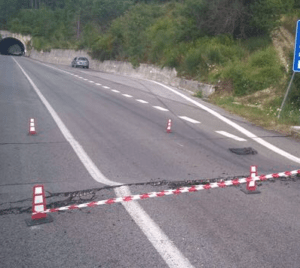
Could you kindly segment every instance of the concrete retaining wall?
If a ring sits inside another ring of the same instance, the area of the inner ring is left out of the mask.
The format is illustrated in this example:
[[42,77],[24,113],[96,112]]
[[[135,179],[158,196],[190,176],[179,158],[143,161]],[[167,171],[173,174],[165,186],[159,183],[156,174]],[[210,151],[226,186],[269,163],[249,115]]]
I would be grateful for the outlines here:
[[40,61],[57,64],[70,65],[74,57],[80,56],[87,57],[90,62],[90,68],[95,70],[100,71],[119,74],[137,78],[147,79],[152,80],[183,89],[185,89],[196,93],[201,91],[203,97],[207,97],[215,92],[214,86],[206,84],[201,83],[197,81],[193,81],[180,78],[177,77],[177,73],[175,69],[167,68],[160,68],[154,65],[142,64],[137,68],[133,68],[131,63],[125,62],[112,61],[108,61],[100,62],[102,61],[92,60],[86,51],[65,50],[59,49],[52,49],[51,52],[40,52],[33,50],[30,52],[29,57]]

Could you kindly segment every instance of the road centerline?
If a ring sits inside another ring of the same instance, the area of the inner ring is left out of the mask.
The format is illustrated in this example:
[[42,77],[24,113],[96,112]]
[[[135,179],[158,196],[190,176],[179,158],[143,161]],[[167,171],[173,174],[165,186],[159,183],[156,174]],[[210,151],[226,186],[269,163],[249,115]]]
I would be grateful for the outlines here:
[[217,133],[222,135],[233,139],[239,141],[248,141],[245,139],[241,138],[237,136],[224,131],[214,131]]
[[170,111],[168,109],[158,106],[151,106],[154,108],[161,111]]
[[191,123],[197,124],[201,123],[200,122],[194,119],[190,118],[186,116],[177,116],[180,118]]

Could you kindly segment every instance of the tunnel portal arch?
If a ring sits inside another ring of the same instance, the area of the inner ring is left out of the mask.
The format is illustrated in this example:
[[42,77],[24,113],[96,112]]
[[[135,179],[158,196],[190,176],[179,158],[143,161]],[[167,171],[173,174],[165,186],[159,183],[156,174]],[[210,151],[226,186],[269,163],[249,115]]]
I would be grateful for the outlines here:
[[19,39],[12,37],[7,37],[1,40],[0,41],[0,54],[5,55],[24,55],[26,51],[26,48],[24,44]]

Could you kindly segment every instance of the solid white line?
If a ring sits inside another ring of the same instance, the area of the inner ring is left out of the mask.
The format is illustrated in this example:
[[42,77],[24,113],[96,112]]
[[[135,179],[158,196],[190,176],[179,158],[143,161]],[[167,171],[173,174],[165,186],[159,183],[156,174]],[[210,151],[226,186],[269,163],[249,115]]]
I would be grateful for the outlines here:
[[39,97],[51,115],[64,136],[67,141],[68,141],[75,152],[93,179],[100,183],[112,186],[113,185],[120,185],[122,184],[107,179],[100,171],[82,147],[74,137],[65,125],[53,108],[27,74],[17,61],[13,57],[13,59],[17,64]]
[[137,101],[144,104],[148,103],[148,102],[140,99],[136,99],[136,101]]
[[[143,232],[154,247],[165,261],[170,268],[193,268],[189,261],[177,248],[158,226],[142,208],[137,202],[131,201],[133,202],[123,203],[122,204]],[[17,61],[13,58],[24,74],[47,109],[55,121],[65,138],[70,144],[81,161],[91,176],[98,182],[109,185],[121,185],[121,184],[107,179],[101,172],[84,150],[80,144],[75,140],[71,133],[67,128],[58,115],[33,82]],[[131,195],[131,194],[127,186],[123,188],[114,190],[117,196]]]
[[116,93],[120,93],[120,91],[113,89],[111,91]]
[[163,87],[180,96],[190,102],[206,111],[239,131],[248,137],[252,139],[258,143],[262,145],[276,153],[281,155],[284,157],[297,163],[300,163],[300,158],[297,157],[283,150],[256,136],[256,135],[242,127],[230,120],[220,114],[209,108],[192,99],[177,91],[165,85],[155,81],[151,80],[148,80]]
[[[122,203],[124,207],[144,233],[148,239],[162,257],[169,267],[174,268],[192,268],[193,266],[189,261],[178,249],[174,244],[160,228],[150,217],[138,203],[137,201],[133,201],[129,202],[124,202]],[[115,189],[115,192],[118,197],[131,196],[131,192],[127,186],[123,186]]]
[[201,123],[198,121],[193,119],[186,116],[180,116],[178,117],[189,122],[196,124]]
[[239,141],[246,141],[246,139],[244,139],[229,133],[224,131],[215,131],[218,133],[225,136],[233,139]]
[[132,98],[132,96],[128,94],[121,94],[124,96],[128,98]]
[[163,111],[170,111],[168,109],[158,106],[153,106],[153,108]]
[[107,86],[103,86],[103,88],[108,89],[109,89],[111,88]]

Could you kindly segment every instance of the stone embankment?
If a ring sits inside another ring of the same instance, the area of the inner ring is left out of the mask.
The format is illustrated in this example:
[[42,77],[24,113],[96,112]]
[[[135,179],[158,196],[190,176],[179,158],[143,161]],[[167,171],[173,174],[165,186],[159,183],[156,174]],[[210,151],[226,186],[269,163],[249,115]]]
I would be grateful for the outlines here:
[[94,70],[106,72],[119,74],[129,76],[135,78],[147,79],[152,80],[159,82],[182,89],[194,92],[195,93],[201,92],[204,98],[210,95],[215,92],[214,86],[206,84],[201,83],[197,81],[188,80],[181,78],[177,77],[177,73],[175,69],[167,68],[160,68],[154,65],[142,64],[137,68],[133,68],[132,64],[127,62],[111,61],[106,61],[102,62],[97,60],[92,60],[86,51],[65,50],[59,49],[53,49],[49,52],[39,52],[33,49],[28,55],[29,57],[37,60],[50,63],[66,65],[70,65],[72,60],[76,57],[79,56],[87,57],[90,62],[90,67]]

